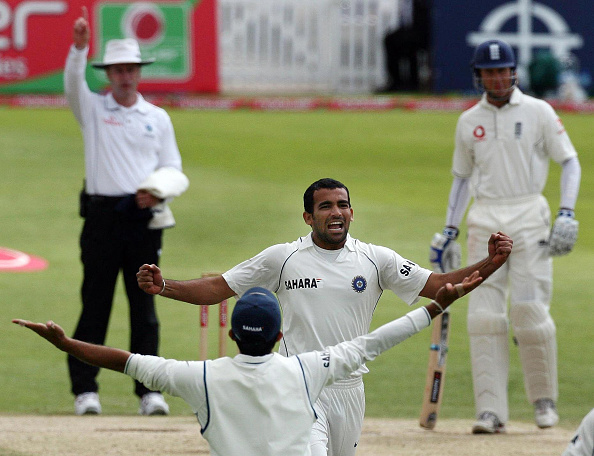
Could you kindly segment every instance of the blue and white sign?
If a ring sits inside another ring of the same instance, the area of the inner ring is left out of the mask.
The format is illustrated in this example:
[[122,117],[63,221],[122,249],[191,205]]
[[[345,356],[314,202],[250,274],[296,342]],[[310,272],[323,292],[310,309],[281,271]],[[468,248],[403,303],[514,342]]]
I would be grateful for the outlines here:
[[469,92],[473,91],[470,67],[474,49],[480,43],[489,39],[501,39],[507,41],[514,49],[518,63],[518,72],[521,86],[528,82],[527,67],[538,50],[548,50],[560,60],[572,55],[578,59],[582,72],[590,75],[594,74],[594,34],[592,28],[592,0],[574,0],[566,2],[555,0],[523,0],[478,2],[467,0],[448,1],[444,0],[434,0],[432,12],[434,87],[435,92],[458,91]]

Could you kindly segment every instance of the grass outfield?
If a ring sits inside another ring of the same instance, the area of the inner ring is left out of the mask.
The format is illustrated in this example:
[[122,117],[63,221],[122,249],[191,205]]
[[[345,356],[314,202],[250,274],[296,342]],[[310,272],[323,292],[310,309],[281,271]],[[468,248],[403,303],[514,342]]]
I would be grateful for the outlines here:
[[[320,177],[335,177],[349,186],[355,217],[350,233],[364,241],[387,246],[427,267],[428,245],[434,231],[442,228],[451,180],[449,171],[457,113],[411,112],[356,113],[319,111],[298,113],[239,111],[229,112],[170,111],[191,189],[171,204],[179,226],[165,233],[162,266],[167,277],[189,279],[208,271],[223,271],[272,244],[289,241],[309,232],[301,217],[303,190]],[[0,273],[2,338],[0,413],[72,414],[72,404],[64,354],[9,322],[13,317],[42,321],[53,319],[72,334],[78,317],[81,274],[78,243],[81,220],[77,214],[77,200],[83,177],[82,139],[79,128],[69,110],[0,108],[1,208],[0,245],[47,258],[51,266],[45,271],[30,273]],[[553,310],[559,341],[560,413],[564,424],[577,424],[594,403],[594,358],[592,301],[589,286],[592,281],[590,266],[594,260],[594,193],[591,143],[592,115],[562,114],[563,121],[581,157],[582,185],[576,213],[581,225],[577,249],[569,256],[556,259]],[[368,416],[415,418],[418,414],[425,381],[430,331],[426,331],[372,362],[366,380]],[[465,419],[474,416],[464,299],[452,309],[452,330],[442,417]],[[161,355],[190,360],[198,355],[198,308],[157,297],[162,329]],[[129,414],[137,411],[130,378],[103,370],[99,377],[103,407],[106,414]],[[510,377],[510,414],[512,420],[532,420],[532,410],[526,401],[517,351],[512,345]],[[127,307],[121,283],[117,291],[107,344],[124,348],[128,345]],[[373,321],[374,327],[409,310],[392,293],[384,294]],[[559,167],[553,165],[546,191],[554,211],[558,205]],[[189,414],[189,408],[179,399],[169,398],[173,415]],[[213,328],[211,348],[214,357],[216,334]]]

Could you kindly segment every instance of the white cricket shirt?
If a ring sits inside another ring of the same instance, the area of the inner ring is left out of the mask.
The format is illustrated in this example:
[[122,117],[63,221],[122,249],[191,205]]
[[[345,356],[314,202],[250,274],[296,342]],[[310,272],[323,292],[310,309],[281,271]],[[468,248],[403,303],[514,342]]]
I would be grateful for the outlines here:
[[[240,296],[251,287],[260,286],[276,293],[283,313],[283,338],[280,344],[280,353],[287,356],[327,347],[368,333],[373,313],[384,289],[390,289],[409,305],[416,303],[431,271],[420,267],[388,248],[364,243],[348,235],[346,243],[335,261],[316,251],[311,234],[291,243],[279,244],[266,249],[254,257],[225,272],[223,276],[230,288]],[[363,366],[355,375],[364,374],[368,370]]]
[[64,75],[65,93],[69,105],[81,127],[84,139],[86,187],[87,193],[109,196],[118,196],[135,193],[142,182],[157,169],[165,167],[172,167],[181,171],[181,158],[171,121],[166,111],[145,101],[139,93],[136,104],[128,108],[118,104],[111,94],[96,94],[89,89],[85,76],[88,48],[79,51],[73,44],[70,49],[66,62]]
[[540,194],[546,183],[549,167],[549,158],[560,164],[569,159],[578,155],[558,116],[550,105],[546,102],[524,94],[516,87],[508,104],[498,108],[488,103],[485,94],[478,104],[462,113],[457,123],[452,172],[454,176],[461,178],[470,178],[469,187],[472,196],[477,200],[508,198]]
[[180,397],[189,404],[201,425],[203,435],[209,442],[212,456],[305,456],[310,454],[309,441],[312,426],[316,418],[312,404],[316,401],[324,387],[347,377],[367,361],[373,360],[376,356],[428,326],[432,320],[424,307],[410,312],[406,315],[352,341],[348,341],[321,351],[310,352],[286,358],[276,353],[260,357],[238,355],[233,358],[221,358],[211,361],[175,361],[153,356],[133,354],[129,357],[124,372],[152,389]]
[[569,443],[562,456],[594,456],[594,407],[583,419],[577,430],[575,435]]

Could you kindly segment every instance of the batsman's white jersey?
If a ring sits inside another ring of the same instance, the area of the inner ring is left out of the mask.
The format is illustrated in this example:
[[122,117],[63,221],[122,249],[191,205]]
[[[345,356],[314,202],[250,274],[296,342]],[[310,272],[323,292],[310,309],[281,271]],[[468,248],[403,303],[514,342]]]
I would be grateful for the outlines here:
[[454,153],[452,172],[456,177],[466,178],[470,177],[470,191],[475,200],[496,200],[538,195],[542,192],[546,183],[550,159],[560,164],[570,158],[578,156],[561,121],[551,106],[546,102],[524,94],[517,87],[513,92],[509,103],[500,109],[487,102],[485,94],[478,104],[466,111],[460,116],[456,130],[456,145]]
[[578,428],[575,435],[572,439],[563,453],[562,456],[594,456],[594,407],[584,418]]
[[[468,330],[470,338],[473,381],[477,414],[487,411],[494,412],[504,424],[508,419],[507,386],[509,364],[508,327],[510,322],[518,344],[528,399],[532,402],[541,398],[558,399],[555,325],[549,313],[552,285],[552,264],[547,245],[551,225],[549,204],[541,194],[546,182],[551,159],[559,164],[578,156],[558,116],[548,103],[524,94],[515,88],[508,104],[498,108],[487,102],[485,94],[478,104],[463,113],[457,124],[452,173],[456,178],[469,179],[469,193],[475,199],[467,214],[468,238],[468,263],[472,264],[485,256],[487,243],[491,232],[503,231],[514,240],[514,248],[506,264],[470,295],[468,311]],[[462,215],[465,209],[450,205],[448,212]],[[509,319],[507,312],[507,296],[510,300]]]
[[[348,236],[344,248],[334,255],[315,246],[311,234],[293,242],[273,246],[222,274],[229,286],[240,296],[252,286],[262,286],[276,293],[283,313],[283,338],[280,344],[280,353],[287,356],[314,350],[318,350],[368,333],[373,313],[383,291],[389,288],[409,305],[415,304],[431,272],[404,258],[388,248],[367,244]],[[315,405],[319,418],[312,433],[312,454],[354,456],[361,430],[365,406],[364,392],[361,377],[368,369],[362,364],[351,376],[326,390]]]
[[211,361],[178,361],[152,356],[132,354],[126,363],[125,373],[142,382],[151,389],[160,390],[185,400],[196,415],[201,427],[201,431],[210,444],[211,454],[217,456],[299,456],[310,455],[309,441],[311,429],[316,417],[312,406],[325,386],[347,377],[364,363],[428,326],[432,320],[424,307],[410,312],[405,316],[389,323],[368,334],[323,350],[305,353],[287,358],[276,353],[260,357],[238,355],[233,358],[221,358]]

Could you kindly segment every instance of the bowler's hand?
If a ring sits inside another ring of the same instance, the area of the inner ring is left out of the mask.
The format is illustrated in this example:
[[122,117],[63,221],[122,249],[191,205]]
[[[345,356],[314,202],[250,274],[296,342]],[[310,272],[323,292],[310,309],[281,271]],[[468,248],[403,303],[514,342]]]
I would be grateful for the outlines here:
[[76,19],[74,23],[73,32],[73,41],[76,48],[80,50],[84,49],[88,46],[90,38],[90,28],[88,20],[88,12],[86,6],[82,6],[82,16]]
[[138,286],[144,291],[149,294],[155,295],[160,293],[163,288],[163,277],[160,268],[154,264],[143,264],[139,269],[136,275],[137,277]]
[[46,324],[40,323],[34,323],[27,320],[17,319],[13,319],[12,322],[19,325],[30,329],[57,347],[61,349],[64,345],[68,338],[65,334],[63,329],[57,324],[52,321],[48,321]]
[[500,231],[491,235],[488,244],[489,259],[495,266],[499,267],[504,264],[507,260],[512,251],[513,241],[510,237]]

